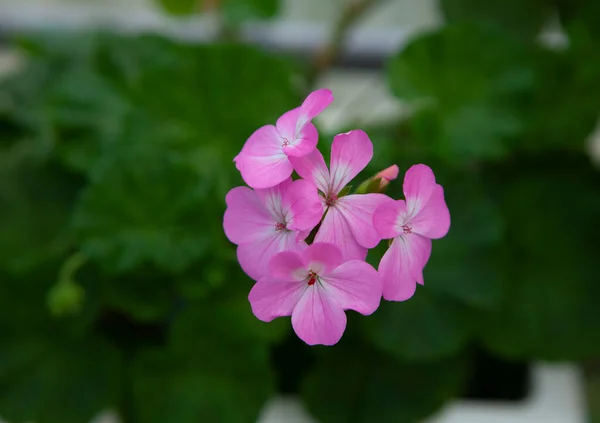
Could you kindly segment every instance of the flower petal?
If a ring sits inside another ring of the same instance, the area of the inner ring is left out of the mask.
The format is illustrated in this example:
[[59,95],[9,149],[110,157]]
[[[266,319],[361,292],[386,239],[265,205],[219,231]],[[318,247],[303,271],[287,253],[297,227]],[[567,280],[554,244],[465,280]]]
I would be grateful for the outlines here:
[[342,308],[333,301],[322,288],[318,282],[306,289],[297,304],[292,313],[292,325],[297,335],[305,342],[309,345],[314,345],[321,344],[330,346],[336,344],[341,338],[346,326],[346,316]]
[[274,226],[274,222],[271,216],[261,203],[255,192],[249,188],[245,187],[236,187],[229,191],[226,197],[227,208],[224,215],[223,222],[224,231],[228,239],[235,244],[251,243],[259,239],[264,238],[265,234],[270,233]]
[[324,210],[323,204],[315,186],[307,180],[297,180],[292,183],[284,194],[283,199],[283,206],[286,211],[286,216],[287,228],[291,230],[308,231],[312,230],[321,220]]
[[379,306],[382,293],[382,284],[378,272],[370,265],[364,261],[352,260],[344,263],[339,266],[332,272],[321,277],[324,287],[329,295],[341,308],[354,310],[364,315],[372,314]]
[[252,134],[246,142],[242,150],[234,159],[236,166],[241,173],[244,180],[247,184],[253,188],[266,188],[274,186],[280,183],[291,176],[293,168],[286,155],[283,150],[282,141],[275,127],[271,125],[267,125],[260,128]]
[[371,141],[363,130],[354,130],[346,133],[335,135],[332,145],[330,166],[331,172],[330,188],[333,193],[337,194],[357,175],[365,168],[372,158],[373,154],[373,146]]
[[416,283],[423,284],[423,280],[422,271],[430,255],[431,249],[431,240],[416,234],[396,237],[380,262],[379,269],[383,286],[383,298],[389,301],[404,301],[412,297],[416,289]]
[[330,178],[328,170],[323,157],[319,150],[315,149],[313,152],[302,157],[289,157],[290,160],[295,170],[302,178],[311,182],[322,192],[325,194],[329,194],[329,180]]
[[252,279],[257,280],[268,274],[268,268],[270,260],[278,253],[285,251],[291,251],[300,252],[306,247],[306,243],[302,242],[296,242],[296,234],[292,231],[276,230],[274,226],[272,232],[263,238],[251,244],[246,244],[238,246],[237,251],[237,257],[241,267]]
[[267,322],[271,321],[275,318],[285,316],[290,316],[307,287],[306,283],[300,282],[287,282],[269,278],[262,278],[254,285],[249,294],[248,298],[254,315],[260,320]]
[[423,164],[417,164],[408,169],[404,178],[403,189],[406,201],[408,216],[412,217],[416,216],[427,203],[436,185],[435,177],[431,168]]
[[339,247],[331,243],[315,242],[303,251],[303,257],[307,268],[319,275],[329,274],[343,262],[342,252]]
[[450,214],[444,198],[444,192],[442,186],[436,185],[426,205],[421,210],[411,221],[413,232],[420,234],[428,238],[437,239],[443,237],[448,233],[450,226]]
[[398,200],[391,202],[386,202],[378,207],[373,214],[373,225],[379,236],[383,239],[391,239],[396,237],[402,232],[401,223],[401,216],[405,214],[406,210],[406,203],[402,200]]
[[362,247],[356,240],[348,223],[342,213],[335,207],[329,207],[314,240],[316,242],[333,243],[341,249],[344,260],[365,260],[367,253],[367,248]]
[[269,263],[268,272],[269,277],[275,279],[282,281],[295,282],[302,281],[309,275],[302,255],[294,251],[284,251],[273,256]]
[[310,121],[317,116],[331,104],[334,98],[332,92],[327,89],[319,89],[309,94],[300,107],[301,111],[297,124],[297,130],[301,129]]
[[303,125],[299,126],[299,120],[303,112],[300,107],[284,113],[277,121],[276,128],[281,140],[283,152],[287,155],[300,157],[310,153],[315,149],[318,142],[318,131],[312,123],[306,121]]
[[334,207],[340,211],[348,223],[356,240],[362,247],[369,248],[374,248],[382,239],[373,225],[373,214],[378,207],[387,203],[394,203],[394,200],[383,194],[371,193],[373,194],[357,194],[345,196],[338,199]]
[[284,205],[283,200],[284,195],[291,186],[293,182],[291,178],[288,178],[273,187],[262,189],[255,189],[256,196],[257,196],[265,208],[270,214],[274,223],[278,222],[281,223],[285,222],[288,213],[287,209]]

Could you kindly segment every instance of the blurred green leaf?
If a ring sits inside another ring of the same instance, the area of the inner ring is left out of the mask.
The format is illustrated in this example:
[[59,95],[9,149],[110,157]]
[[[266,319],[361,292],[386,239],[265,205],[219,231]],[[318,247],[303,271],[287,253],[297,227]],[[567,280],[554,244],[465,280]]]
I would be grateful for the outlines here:
[[71,211],[80,183],[77,178],[54,165],[44,165],[20,161],[13,163],[4,163],[0,161],[0,233],[0,266],[14,273],[22,273],[49,260],[58,259],[67,252],[73,239],[68,226]]
[[280,0],[223,0],[221,7],[222,12],[231,23],[239,23],[246,20],[271,18],[275,16],[277,13]]
[[363,319],[362,324],[365,334],[378,347],[402,361],[423,362],[447,357],[455,354],[460,351],[468,340],[473,330],[468,311],[462,306],[451,299],[436,294],[428,287],[418,286],[415,294],[410,300],[400,303],[383,301],[379,308],[373,316]]
[[390,357],[364,345],[348,346],[344,341],[333,348],[321,351],[317,365],[308,375],[302,386],[302,397],[310,412],[320,421],[331,423],[364,422],[410,422],[419,421],[431,414],[459,393],[464,375],[464,368],[461,361],[455,359],[423,365],[413,364],[401,364]]
[[528,48],[495,31],[468,25],[450,25],[436,32],[419,37],[392,59],[388,67],[389,83],[394,94],[400,99],[412,102],[416,110],[410,128],[417,141],[428,145],[431,154],[436,155],[452,163],[468,163],[474,159],[489,158],[499,159],[507,154],[506,139],[521,133],[524,123],[518,114],[516,100],[531,89],[533,82],[533,74],[528,57]]
[[512,34],[526,37],[532,39],[537,36],[548,18],[551,4],[551,0],[513,0],[491,1],[469,0],[441,0],[441,7],[448,22],[471,22],[494,27]]
[[505,294],[501,309],[492,314],[482,329],[482,335],[488,345],[499,353],[512,357],[560,360],[576,360],[600,353],[600,316],[597,312],[597,299],[600,295],[600,287],[597,282],[597,241],[600,234],[597,220],[600,213],[600,174],[592,168],[586,156],[561,153],[522,157],[518,161],[490,170],[489,180],[494,182],[498,202],[508,223],[506,248],[509,259],[504,285]]
[[118,352],[106,344],[95,339],[72,341],[68,342],[50,334],[44,336],[34,337],[22,336],[2,343],[0,347],[0,407],[3,417],[13,422],[35,421],[41,423],[79,423],[89,421],[98,413],[116,405],[119,393],[120,359]]

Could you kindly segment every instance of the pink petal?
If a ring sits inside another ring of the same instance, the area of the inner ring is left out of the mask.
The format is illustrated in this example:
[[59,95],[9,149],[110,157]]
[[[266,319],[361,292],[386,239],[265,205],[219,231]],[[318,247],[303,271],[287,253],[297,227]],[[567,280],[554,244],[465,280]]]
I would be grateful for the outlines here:
[[397,165],[393,165],[381,171],[374,176],[374,179],[380,179],[380,189],[384,188],[388,185],[390,181],[394,180],[398,177],[399,169]]
[[309,121],[299,126],[299,120],[301,117],[302,112],[301,108],[297,108],[284,113],[277,121],[276,128],[283,145],[283,150],[286,155],[300,157],[310,153],[315,149],[318,142],[318,131]]
[[411,234],[406,236],[401,236],[394,238],[392,244],[383,256],[379,266],[379,271],[383,286],[383,298],[389,301],[404,301],[412,297],[416,289],[416,283],[423,284],[423,280],[422,271],[430,255],[431,249],[431,240],[416,234]]
[[416,216],[411,219],[412,231],[428,238],[437,239],[443,237],[448,233],[450,226],[450,214],[444,198],[444,192],[442,186],[436,185],[427,203]]
[[275,127],[271,125],[267,125],[260,128],[252,134],[246,142],[242,150],[234,159],[237,167],[246,183],[253,188],[266,188],[274,186],[280,183],[291,176],[293,168],[286,155],[283,150],[281,139]]
[[403,189],[406,201],[408,215],[412,217],[419,213],[428,201],[436,185],[435,177],[432,170],[428,166],[421,164],[417,164],[408,169],[405,175],[403,186]]
[[346,326],[346,316],[342,308],[338,306],[332,298],[331,299],[317,281],[306,289],[292,312],[292,325],[297,335],[305,342],[310,345],[315,345],[319,344],[328,345],[335,345],[341,338]]
[[303,281],[309,275],[303,257],[298,252],[290,251],[284,251],[273,256],[269,263],[268,270],[269,277],[275,279],[282,281],[294,282]]
[[290,316],[307,287],[306,283],[300,282],[287,282],[269,278],[262,278],[254,285],[249,294],[248,298],[254,315],[260,320],[267,322],[271,321],[275,318],[285,316]]
[[365,260],[367,253],[367,248],[361,246],[356,240],[348,223],[342,213],[335,207],[330,207],[327,211],[322,223],[315,237],[314,242],[320,242],[333,243],[341,249],[344,260]]
[[331,191],[336,194],[340,192],[353,178],[365,168],[372,158],[373,154],[373,146],[371,141],[363,130],[354,130],[346,133],[335,135],[332,145],[330,166],[331,172]]
[[369,248],[374,248],[382,239],[373,225],[373,214],[378,207],[385,204],[394,203],[394,200],[383,194],[371,193],[373,194],[357,194],[345,196],[337,200],[333,208],[338,209],[342,213],[348,224],[356,240],[362,247]]
[[283,199],[284,195],[292,185],[293,181],[290,177],[280,183],[272,187],[263,189],[255,189],[256,196],[259,198],[265,209],[269,212],[272,217],[272,221],[281,223],[285,222],[288,211],[286,206],[284,206]]
[[268,274],[268,268],[270,260],[277,254],[284,251],[291,251],[300,252],[306,247],[306,243],[296,241],[296,235],[293,231],[281,230],[276,230],[274,226],[272,232],[268,234],[263,238],[252,243],[238,246],[237,251],[237,257],[241,267],[252,279],[257,280]]
[[226,197],[227,208],[224,215],[223,224],[224,230],[227,237],[230,241],[236,244],[252,243],[258,239],[264,238],[265,234],[272,232],[275,223],[269,213],[261,203],[255,192],[249,188],[245,187],[236,187],[229,191]]
[[329,273],[339,266],[343,261],[342,251],[335,244],[319,242],[315,242],[303,251],[303,257],[305,262],[305,266],[316,274],[321,275]]
[[305,180],[295,180],[284,194],[283,201],[283,205],[286,211],[286,216],[287,228],[292,230],[309,231],[313,229],[321,220],[324,210],[323,204],[315,186],[311,183]]
[[364,315],[372,314],[379,306],[382,293],[382,284],[378,272],[370,265],[364,261],[352,260],[342,264],[332,272],[321,277],[327,292],[341,308],[354,310]]
[[332,92],[327,89],[319,89],[309,94],[300,107],[302,111],[301,116],[298,122],[298,127],[301,128],[309,121],[316,117],[330,105],[334,98]]
[[406,203],[402,200],[398,200],[391,202],[386,202],[377,208],[373,215],[373,225],[379,236],[383,239],[392,239],[399,235],[402,231],[401,224],[402,226],[402,216],[406,214]]
[[322,192],[325,194],[329,194],[329,180],[330,178],[328,170],[323,157],[319,150],[315,149],[312,153],[302,157],[291,157],[289,158],[295,170],[302,178],[311,182]]

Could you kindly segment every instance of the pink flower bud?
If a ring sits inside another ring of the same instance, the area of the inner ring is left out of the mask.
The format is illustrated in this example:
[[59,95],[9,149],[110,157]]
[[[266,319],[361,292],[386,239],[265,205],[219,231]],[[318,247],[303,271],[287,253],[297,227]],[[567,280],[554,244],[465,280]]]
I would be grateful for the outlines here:
[[399,169],[397,165],[393,165],[376,174],[373,179],[381,179],[380,184],[380,189],[387,187],[391,181],[397,178],[399,173]]

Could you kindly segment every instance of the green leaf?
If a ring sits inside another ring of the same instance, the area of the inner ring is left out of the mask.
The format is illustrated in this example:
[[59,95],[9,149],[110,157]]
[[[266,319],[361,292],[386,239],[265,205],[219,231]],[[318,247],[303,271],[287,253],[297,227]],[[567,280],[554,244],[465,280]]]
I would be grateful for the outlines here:
[[508,223],[507,239],[504,245],[510,262],[504,279],[505,298],[498,311],[491,314],[482,329],[482,335],[488,346],[500,354],[517,358],[541,358],[551,360],[577,360],[596,355],[600,352],[599,314],[596,300],[600,294],[600,287],[597,282],[597,241],[600,234],[596,219],[600,213],[600,175],[591,166],[585,155],[572,155],[563,152],[553,154],[526,156],[517,161],[490,170],[488,180],[497,187],[496,197]]
[[494,31],[467,25],[450,25],[432,34],[427,34],[415,40],[391,60],[388,67],[389,82],[393,93],[400,99],[413,102],[416,114],[410,123],[410,129],[417,142],[428,145],[430,154],[439,156],[451,163],[468,163],[475,159],[488,158],[501,158],[507,154],[507,140],[521,133],[524,123],[519,115],[517,106],[519,97],[530,90],[533,83],[533,74],[530,63],[528,48]]
[[302,397],[310,412],[320,421],[331,423],[404,422],[419,421],[438,410],[444,403],[458,394],[461,387],[464,370],[460,360],[451,360],[420,365],[416,364],[402,364],[390,357],[364,345],[350,347],[343,342],[322,352],[316,366],[307,377],[302,386]]
[[119,389],[120,356],[117,351],[101,341],[92,339],[87,340],[67,341],[44,335],[36,337],[23,336],[2,342],[0,349],[0,407],[3,417],[14,422],[35,421],[41,423],[79,423],[89,421],[97,414],[106,409],[116,405]]
[[492,26],[508,33],[532,39],[538,35],[540,30],[548,18],[551,0],[507,0],[492,2],[484,2],[476,0],[441,0],[441,7],[448,22],[472,22],[488,26]]
[[79,179],[55,166],[20,161],[10,164],[0,165],[0,231],[3,235],[0,239],[0,266],[14,273],[22,273],[35,266],[63,256],[70,246],[72,235],[69,230],[69,220],[72,206],[81,183]]
[[464,347],[474,329],[470,323],[470,315],[465,308],[451,299],[436,294],[427,286],[423,287],[418,286],[416,293],[410,300],[400,303],[383,301],[376,313],[362,321],[363,332],[378,347],[400,360],[417,362],[434,360],[454,355]]
[[237,352],[226,352],[213,345],[197,352],[194,357],[182,357],[163,351],[144,351],[136,356],[133,366],[133,386],[135,411],[141,421],[149,423],[193,423],[201,421],[215,421],[227,423],[243,423],[256,421],[259,413],[265,402],[273,393],[272,375],[268,366],[268,356],[265,349],[238,348]]
[[229,21],[235,24],[246,20],[272,18],[277,14],[279,4],[281,0],[223,0],[221,10],[227,19]]

